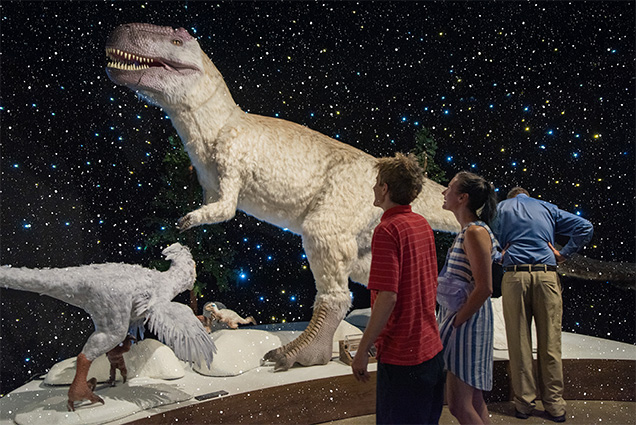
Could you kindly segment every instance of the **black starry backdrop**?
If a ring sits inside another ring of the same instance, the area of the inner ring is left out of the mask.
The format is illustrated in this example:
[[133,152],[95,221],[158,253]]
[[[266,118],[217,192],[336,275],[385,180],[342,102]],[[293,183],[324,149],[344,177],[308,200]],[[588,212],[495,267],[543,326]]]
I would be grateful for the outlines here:
[[[378,157],[414,149],[416,132],[427,127],[438,145],[436,160],[448,177],[461,170],[475,171],[494,183],[502,200],[513,185],[526,186],[532,194],[591,221],[595,227],[594,239],[581,253],[596,260],[634,262],[634,2],[169,2],[1,2],[0,105],[2,152],[0,264],[21,267],[62,267],[105,262],[126,262],[148,266],[159,257],[160,248],[150,243],[162,233],[189,242],[172,229],[182,212],[169,208],[165,171],[176,133],[163,111],[140,100],[131,90],[115,86],[106,75],[104,46],[109,32],[120,24],[138,21],[188,29],[221,72],[237,103],[247,112],[287,119],[307,126]],[[214,252],[198,251],[197,264],[216,261],[228,271],[225,283],[206,273],[198,304],[217,299],[243,315],[254,315],[260,323],[309,320],[315,289],[299,236],[240,213],[229,222],[196,230],[214,238]],[[4,394],[50,368],[55,362],[77,354],[93,328],[88,314],[50,298],[17,291],[1,290],[2,362],[0,393]],[[564,279],[564,330],[634,343],[634,291],[608,282],[589,282]],[[354,308],[369,307],[366,289],[351,283]],[[157,227],[155,218],[161,214],[167,224]],[[201,244],[200,239],[190,237],[189,244]]]

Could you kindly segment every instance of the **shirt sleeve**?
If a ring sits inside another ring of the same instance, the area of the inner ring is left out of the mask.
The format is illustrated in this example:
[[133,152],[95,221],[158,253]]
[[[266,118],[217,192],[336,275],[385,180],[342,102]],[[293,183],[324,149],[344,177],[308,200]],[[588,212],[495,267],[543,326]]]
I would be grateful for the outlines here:
[[568,242],[560,251],[561,255],[567,258],[581,249],[586,244],[590,241],[593,235],[593,225],[588,221],[574,214],[556,208],[555,227],[555,233],[558,235],[567,236],[570,238]]
[[391,291],[397,293],[400,273],[399,268],[399,253],[398,244],[394,237],[390,234],[386,228],[377,226],[374,233],[372,244],[372,256],[368,288],[371,290],[384,291]]

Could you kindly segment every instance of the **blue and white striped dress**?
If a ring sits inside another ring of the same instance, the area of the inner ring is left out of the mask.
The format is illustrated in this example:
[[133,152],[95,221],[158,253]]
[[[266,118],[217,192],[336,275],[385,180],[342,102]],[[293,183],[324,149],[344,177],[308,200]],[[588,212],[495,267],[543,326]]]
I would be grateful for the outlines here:
[[463,305],[475,286],[469,262],[463,247],[466,230],[472,225],[478,225],[484,227],[489,233],[492,243],[492,257],[497,251],[498,243],[489,227],[482,221],[476,221],[468,224],[457,236],[447,256],[445,265],[438,279],[438,294],[437,299],[440,306],[438,314],[438,320],[442,342],[444,346],[444,359],[446,368],[460,379],[476,389],[487,391],[492,390],[493,364],[493,315],[490,297],[472,317],[456,329],[452,324],[457,312]]

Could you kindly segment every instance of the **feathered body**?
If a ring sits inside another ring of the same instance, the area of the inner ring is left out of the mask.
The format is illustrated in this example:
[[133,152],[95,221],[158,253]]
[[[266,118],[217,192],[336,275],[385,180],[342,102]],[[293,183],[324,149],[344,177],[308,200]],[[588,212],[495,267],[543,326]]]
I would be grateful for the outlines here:
[[[189,307],[171,300],[178,294],[193,287],[196,277],[195,264],[188,249],[177,243],[165,249],[163,253],[172,263],[168,271],[162,272],[137,265],[110,263],[61,268],[30,269],[26,268],[0,267],[0,285],[6,288],[28,291],[50,296],[85,310],[91,316],[96,330],[88,339],[81,352],[91,361],[115,347],[125,339],[130,330],[133,335],[143,334],[143,328],[147,321],[151,331],[173,348],[177,356],[183,360],[211,362],[214,346]],[[197,334],[196,330],[202,330],[204,334]],[[193,346],[187,349],[184,344]]]
[[[111,263],[62,268],[38,269],[0,267],[0,287],[34,292],[50,296],[80,308],[90,314],[96,329],[89,337],[78,357],[78,373],[80,368],[80,357],[90,363],[96,358],[114,348],[125,339],[128,333],[143,335],[144,324],[172,349],[180,359],[192,362],[205,362],[209,367],[216,349],[213,342],[190,308],[182,304],[170,301],[178,294],[192,288],[196,277],[195,264],[188,249],[177,243],[165,248],[163,253],[172,263],[168,271],[162,272],[135,265]],[[85,395],[70,397],[75,391],[73,384],[69,394],[69,408],[72,409],[72,401],[90,398]],[[83,384],[85,377],[77,381]],[[102,400],[93,395],[95,401]]]
[[[180,219],[178,225],[182,230],[208,223],[215,223],[231,219],[237,209],[301,235],[304,249],[316,282],[317,293],[311,325],[297,340],[265,358],[276,361],[276,370],[284,370],[296,362],[306,365],[327,363],[331,356],[331,337],[350,306],[348,279],[367,284],[370,266],[372,233],[383,211],[373,206],[373,186],[377,174],[375,158],[355,148],[300,125],[284,120],[245,113],[236,105],[219,71],[201,49],[197,41],[183,28],[175,29],[147,24],[127,24],[114,29],[107,42],[106,53],[110,61],[106,71],[113,82],[128,87],[150,102],[161,106],[171,119],[185,146],[204,191],[204,205]],[[454,215],[442,209],[442,187],[426,178],[423,191],[413,205],[415,211],[423,215],[436,230],[459,231]]]

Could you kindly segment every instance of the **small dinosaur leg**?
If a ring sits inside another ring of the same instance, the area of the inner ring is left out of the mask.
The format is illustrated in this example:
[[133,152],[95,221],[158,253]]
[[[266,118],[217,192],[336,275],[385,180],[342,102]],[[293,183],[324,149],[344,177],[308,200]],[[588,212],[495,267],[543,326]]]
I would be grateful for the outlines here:
[[122,364],[120,369],[120,373],[121,373],[123,379],[123,383],[126,383],[127,379],[127,369],[125,364],[122,358]]
[[[68,398],[67,407],[69,411],[74,411],[74,402],[87,399],[94,403],[100,402],[104,405],[104,400],[100,397],[94,394],[87,381],[88,372],[92,361],[88,360],[84,354],[80,353],[77,357],[76,374],[68,392]],[[90,380],[94,385],[97,381]]]
[[115,365],[111,362],[110,367],[110,375],[109,379],[108,384],[112,387],[116,386],[116,369]]

